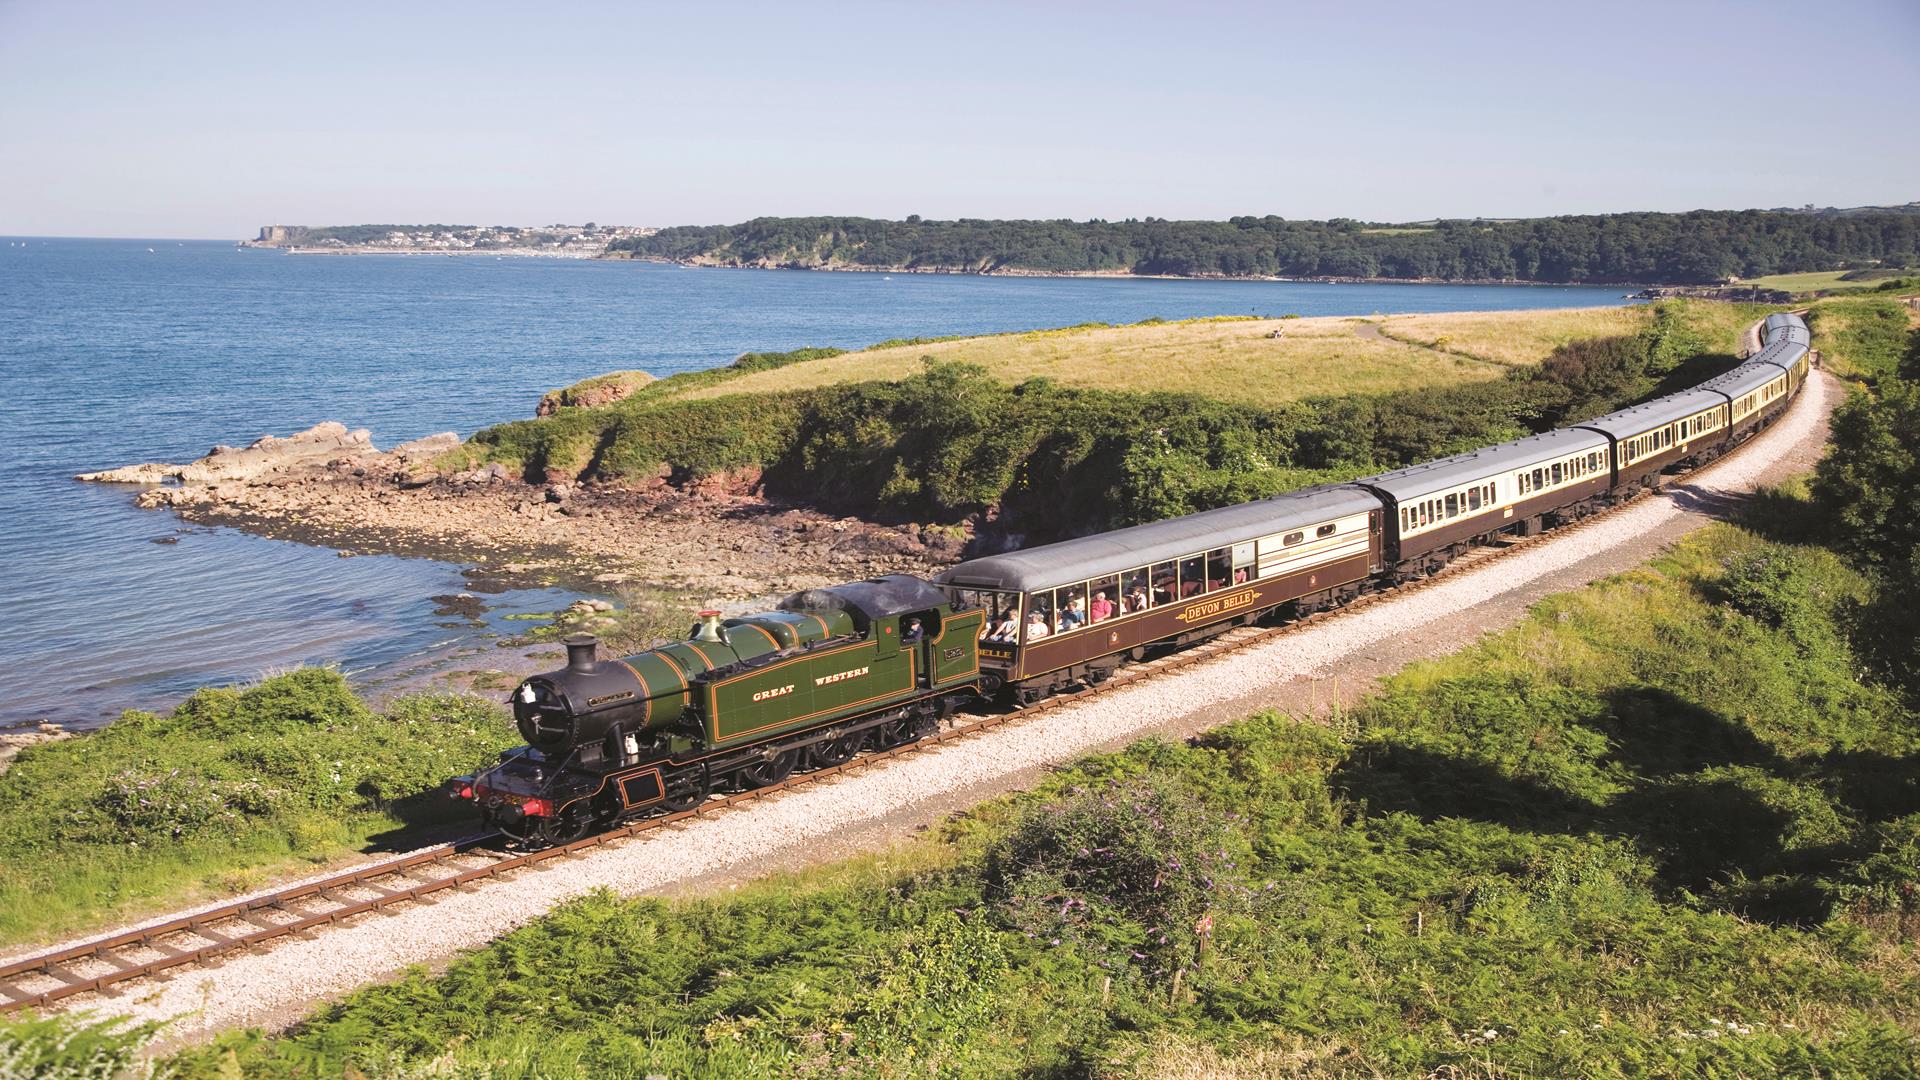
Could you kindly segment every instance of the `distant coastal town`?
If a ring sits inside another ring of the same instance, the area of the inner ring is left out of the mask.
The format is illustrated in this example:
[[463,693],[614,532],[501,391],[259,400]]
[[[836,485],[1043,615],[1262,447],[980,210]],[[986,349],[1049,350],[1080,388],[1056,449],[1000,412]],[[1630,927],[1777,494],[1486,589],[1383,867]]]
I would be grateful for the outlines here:
[[591,221],[583,225],[558,224],[547,226],[402,225],[308,226],[264,225],[255,238],[239,242],[242,247],[279,249],[304,254],[481,254],[589,258],[604,257],[611,243],[650,236],[659,230],[650,227],[600,225]]

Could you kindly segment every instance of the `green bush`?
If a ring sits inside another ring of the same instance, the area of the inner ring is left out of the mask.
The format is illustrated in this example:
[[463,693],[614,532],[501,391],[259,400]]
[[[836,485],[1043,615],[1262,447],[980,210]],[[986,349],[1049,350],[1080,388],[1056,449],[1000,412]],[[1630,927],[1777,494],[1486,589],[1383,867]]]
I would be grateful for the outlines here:
[[152,1023],[132,1024],[118,1019],[98,1020],[64,1015],[47,1017],[0,1017],[0,1076],[12,1080],[121,1080],[142,1075],[140,1053],[160,1027]]
[[1032,807],[985,859],[984,875],[990,894],[1012,927],[1051,948],[1071,944],[1091,953],[1104,968],[1164,980],[1193,964],[1211,937],[1214,920],[1245,909],[1244,867],[1251,859],[1243,836],[1181,780],[1152,773],[1073,789],[1060,798]]

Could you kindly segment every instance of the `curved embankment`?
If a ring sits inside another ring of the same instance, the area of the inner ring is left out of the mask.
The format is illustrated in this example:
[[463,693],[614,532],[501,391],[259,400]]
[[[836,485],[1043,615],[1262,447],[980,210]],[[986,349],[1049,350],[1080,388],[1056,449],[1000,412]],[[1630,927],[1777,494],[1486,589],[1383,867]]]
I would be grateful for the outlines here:
[[105,1014],[174,1022],[171,1035],[188,1039],[240,1024],[273,1025],[293,1020],[314,1002],[415,963],[431,962],[485,942],[584,891],[604,887],[627,893],[669,892],[833,857],[889,841],[988,796],[1018,787],[1051,764],[1150,734],[1179,736],[1265,705],[1302,712],[1362,693],[1371,679],[1419,658],[1451,653],[1474,634],[1510,623],[1539,598],[1637,565],[1757,484],[1803,470],[1818,458],[1835,387],[1822,373],[1781,420],[1733,455],[1697,472],[1663,496],[1638,502],[1482,566],[1467,569],[1411,593],[1395,594],[1180,672],[1047,711],[1042,720],[1012,724],[986,736],[915,755],[758,804],[751,812],[700,817],[677,829],[659,830],[553,866],[559,872],[523,874],[507,887],[491,887],[330,930],[316,940],[285,940],[266,951],[235,957],[216,971],[185,974],[138,998],[68,1000]]

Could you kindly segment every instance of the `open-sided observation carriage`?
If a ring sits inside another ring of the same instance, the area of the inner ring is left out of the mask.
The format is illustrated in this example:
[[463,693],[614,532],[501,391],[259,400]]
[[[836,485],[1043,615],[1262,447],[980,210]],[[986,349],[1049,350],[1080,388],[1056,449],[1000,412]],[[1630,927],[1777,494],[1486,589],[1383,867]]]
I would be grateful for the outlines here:
[[1380,564],[1382,527],[1379,501],[1345,485],[1317,488],[1089,537],[968,561],[936,576],[958,607],[977,607],[988,613],[988,635],[980,645],[984,690],[1010,687],[1020,700],[1032,701],[1076,682],[1103,682],[1122,661],[1140,658],[1151,645],[1182,644],[1254,621],[1285,607],[1311,612],[1354,597]]
[[902,574],[794,594],[773,611],[728,619],[704,611],[686,639],[622,659],[600,660],[591,636],[569,638],[567,667],[527,679],[512,696],[516,720],[526,743],[481,773],[449,782],[456,795],[476,801],[486,822],[529,844],[567,842],[639,813],[690,810],[717,789],[777,784],[795,770],[841,764],[868,746],[896,746],[923,738],[960,708],[986,699],[1026,704],[1074,685],[1103,683],[1123,663],[1263,619],[1325,611],[1373,590],[1430,575],[1478,543],[1555,528],[1656,488],[1672,472],[1710,460],[1774,421],[1810,375],[1809,335],[1797,315],[1775,315],[1764,321],[1762,351],[1733,370],[1697,387],[1555,431],[1357,480],[961,563],[929,582]]

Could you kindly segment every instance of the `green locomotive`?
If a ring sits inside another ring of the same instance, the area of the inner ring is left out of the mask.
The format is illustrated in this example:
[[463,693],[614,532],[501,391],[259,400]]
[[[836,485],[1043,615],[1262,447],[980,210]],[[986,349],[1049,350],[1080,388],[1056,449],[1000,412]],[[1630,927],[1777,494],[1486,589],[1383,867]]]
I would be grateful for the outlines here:
[[568,666],[524,680],[512,696],[517,725],[527,745],[503,755],[496,767],[452,782],[456,795],[475,801],[487,823],[527,843],[566,843],[642,811],[691,809],[720,786],[757,787],[780,781],[795,769],[839,765],[869,745],[895,745],[920,739],[979,690],[979,647],[985,612],[953,610],[946,594],[917,577],[895,575],[793,594],[774,611],[723,620],[717,612],[703,612],[686,639],[624,659],[599,660],[597,643],[587,634],[568,638]]

